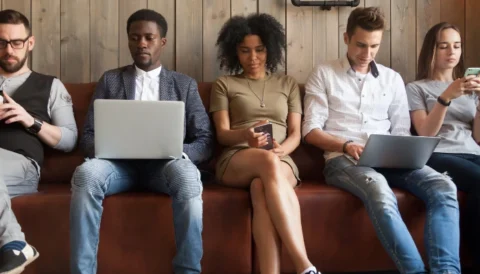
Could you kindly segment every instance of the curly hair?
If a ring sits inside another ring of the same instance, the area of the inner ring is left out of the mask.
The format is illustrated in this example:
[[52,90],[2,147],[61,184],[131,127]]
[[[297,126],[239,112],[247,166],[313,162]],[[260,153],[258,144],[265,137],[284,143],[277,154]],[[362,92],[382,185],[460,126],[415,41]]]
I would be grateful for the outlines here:
[[284,64],[284,51],[286,45],[284,27],[273,16],[263,13],[258,14],[252,14],[247,17],[241,16],[235,16],[229,19],[223,26],[217,39],[216,46],[218,46],[218,58],[220,62],[220,69],[223,69],[230,73],[239,73],[243,71],[237,55],[237,47],[244,39],[248,35],[258,35],[266,49],[267,55],[266,66],[266,70],[272,73],[276,71],[279,64]]

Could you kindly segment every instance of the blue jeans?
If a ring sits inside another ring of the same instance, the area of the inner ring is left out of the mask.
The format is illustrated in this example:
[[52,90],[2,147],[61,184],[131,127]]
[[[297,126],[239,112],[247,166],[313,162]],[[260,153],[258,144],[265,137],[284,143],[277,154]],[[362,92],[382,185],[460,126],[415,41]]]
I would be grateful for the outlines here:
[[344,156],[340,156],[330,160],[326,164],[324,172],[327,184],[333,185],[341,188],[360,198],[363,202],[371,219],[379,239],[401,273],[428,273],[417,248],[399,212],[396,198],[390,186],[407,190],[425,202],[426,206],[425,242],[430,268],[430,273],[460,273],[459,250],[459,211],[456,187],[450,179],[427,166],[417,170],[391,169],[375,169],[367,167],[357,166]]
[[201,269],[200,262],[203,254],[202,241],[202,215],[203,211],[201,194],[203,189],[197,168],[191,161],[183,159],[171,160],[114,160],[87,159],[83,164],[76,169],[72,179],[72,196],[70,214],[71,274],[94,274],[97,270],[97,254],[101,216],[103,211],[102,202],[106,196],[128,191],[135,188],[142,188],[150,191],[168,194],[172,198],[173,216],[177,253],[173,261],[174,273],[200,273]]
[[450,176],[457,186],[458,189],[467,193],[466,209],[464,223],[464,232],[474,259],[474,265],[477,272],[480,272],[480,156],[472,154],[435,153],[433,153],[427,164],[439,172],[446,172]]

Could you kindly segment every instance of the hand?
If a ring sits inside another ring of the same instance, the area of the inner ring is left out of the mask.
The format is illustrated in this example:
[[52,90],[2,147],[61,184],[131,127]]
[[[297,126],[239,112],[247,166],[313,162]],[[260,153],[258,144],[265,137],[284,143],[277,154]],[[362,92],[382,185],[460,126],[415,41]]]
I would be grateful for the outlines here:
[[353,143],[348,143],[345,148],[345,151],[356,160],[359,160],[360,157],[363,152],[364,148],[364,146],[359,144],[354,143],[352,142]]
[[271,151],[276,154],[279,158],[283,157],[285,154],[284,150],[283,149],[279,143],[274,139],[273,140],[273,144],[274,148],[269,151]]
[[27,128],[32,126],[34,123],[34,119],[22,106],[18,104],[9,96],[4,92],[3,95],[5,97],[6,103],[0,105],[0,121],[4,119],[6,124],[9,124],[17,122],[21,123],[23,127]]
[[268,123],[268,120],[264,120],[255,124],[251,127],[244,130],[244,138],[247,142],[250,147],[254,148],[258,148],[264,146],[268,144],[268,140],[267,138],[268,136],[263,133],[255,133],[254,131],[254,127],[262,125]]
[[441,95],[442,98],[448,102],[461,96],[465,94],[470,94],[473,92],[480,92],[480,79],[478,76],[470,75],[469,76],[457,79],[451,84],[449,86]]

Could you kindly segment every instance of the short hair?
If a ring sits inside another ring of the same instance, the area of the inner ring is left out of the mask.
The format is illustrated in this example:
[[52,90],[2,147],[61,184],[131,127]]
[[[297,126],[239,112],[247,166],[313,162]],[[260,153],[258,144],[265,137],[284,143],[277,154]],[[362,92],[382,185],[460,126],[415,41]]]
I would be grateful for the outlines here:
[[135,12],[128,18],[127,22],[127,26],[126,30],[128,35],[131,24],[138,21],[146,21],[155,22],[157,25],[159,29],[160,34],[162,38],[166,36],[168,28],[168,25],[165,18],[159,13],[153,10],[149,9],[142,9]]
[[247,17],[243,16],[235,16],[229,19],[223,26],[219,33],[216,43],[218,47],[218,58],[220,61],[220,68],[232,73],[238,73],[243,70],[239,61],[237,54],[237,46],[243,42],[244,38],[248,35],[258,35],[266,48],[267,55],[266,66],[266,70],[272,73],[276,71],[278,65],[284,63],[284,51],[286,45],[284,27],[273,16],[263,13],[258,14],[252,14]]
[[[435,57],[437,45],[437,41],[442,31],[446,29],[453,29],[460,34],[460,29],[456,26],[452,24],[446,22],[442,22],[435,25],[429,29],[425,36],[419,56],[417,68],[416,80],[428,79],[432,79],[435,62]],[[453,79],[457,78],[462,77],[465,69],[464,62],[463,53],[460,57],[459,63],[456,66],[453,71]]]
[[15,24],[15,25],[19,24],[23,24],[29,36],[31,33],[31,27],[29,21],[26,16],[19,12],[15,10],[7,9],[8,10],[4,10],[0,11],[0,24]]
[[365,30],[370,32],[380,30],[384,30],[385,26],[385,19],[384,15],[378,7],[368,7],[364,8],[360,7],[353,10],[350,14],[348,18],[346,31],[349,38],[352,37],[357,27],[359,27]]

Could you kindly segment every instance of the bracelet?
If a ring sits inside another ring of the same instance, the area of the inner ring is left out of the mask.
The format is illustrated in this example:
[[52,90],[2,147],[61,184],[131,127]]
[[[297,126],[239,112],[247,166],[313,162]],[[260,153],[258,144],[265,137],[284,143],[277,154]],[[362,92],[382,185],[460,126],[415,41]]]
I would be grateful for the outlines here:
[[342,147],[343,153],[348,153],[346,151],[346,147],[348,144],[353,142],[353,140],[350,140],[346,141],[343,145],[343,149]]
[[448,102],[444,100],[444,99],[439,96],[437,99],[437,102],[444,106],[448,106],[447,107],[451,104],[451,101]]

